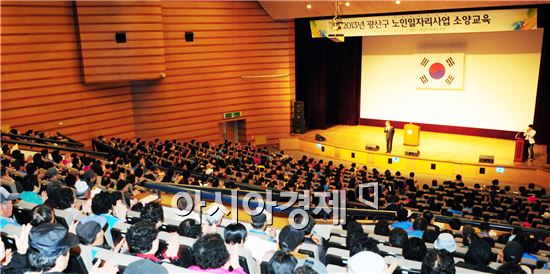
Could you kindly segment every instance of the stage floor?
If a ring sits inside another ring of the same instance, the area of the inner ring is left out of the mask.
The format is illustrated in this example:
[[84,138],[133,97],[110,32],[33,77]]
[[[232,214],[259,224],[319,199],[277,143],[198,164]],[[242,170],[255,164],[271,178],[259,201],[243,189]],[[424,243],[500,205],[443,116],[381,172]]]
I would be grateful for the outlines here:
[[[535,160],[523,163],[513,162],[514,157],[515,141],[510,140],[461,135],[430,132],[422,131],[420,135],[420,146],[403,146],[403,129],[396,129],[393,144],[392,156],[404,156],[405,149],[417,149],[421,152],[419,158],[440,161],[444,161],[469,164],[479,164],[479,155],[493,155],[495,159],[494,165],[524,167],[531,168],[544,166],[546,159],[546,146],[540,145],[535,145]],[[322,143],[337,147],[360,151],[365,151],[365,145],[370,144],[379,145],[381,150],[372,153],[384,154],[385,150],[385,136],[382,127],[364,126],[353,126],[337,125],[324,130],[312,130],[302,135],[296,136],[300,139],[308,141],[315,141],[315,135],[320,134],[327,139]]]

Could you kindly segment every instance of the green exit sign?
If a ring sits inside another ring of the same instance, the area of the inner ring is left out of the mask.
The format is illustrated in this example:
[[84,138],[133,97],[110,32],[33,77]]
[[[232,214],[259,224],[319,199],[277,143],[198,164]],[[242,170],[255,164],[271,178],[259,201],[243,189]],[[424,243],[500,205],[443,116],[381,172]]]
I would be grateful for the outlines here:
[[228,112],[223,114],[224,119],[229,119],[242,117],[240,116],[242,115],[240,111],[235,111],[237,112]]

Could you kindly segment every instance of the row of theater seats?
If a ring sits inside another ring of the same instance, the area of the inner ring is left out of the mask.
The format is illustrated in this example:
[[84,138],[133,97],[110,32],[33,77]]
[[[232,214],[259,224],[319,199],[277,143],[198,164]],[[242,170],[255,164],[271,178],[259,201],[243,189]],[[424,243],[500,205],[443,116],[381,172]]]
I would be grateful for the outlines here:
[[[112,229],[106,231],[105,236],[105,241],[111,246],[116,246],[125,236],[127,231],[133,223],[139,222],[140,216],[139,212],[129,211],[125,222],[117,222]],[[80,244],[80,252],[71,255],[70,263],[67,269],[72,272],[79,273],[87,273],[91,270],[95,260],[92,259],[92,247]],[[105,249],[93,247],[93,251],[98,259],[118,265],[121,273],[127,265],[142,258]],[[258,264],[252,257],[250,251],[244,248],[239,248],[239,263],[248,274],[265,274],[267,270],[267,261],[263,261]],[[160,249],[166,247],[172,236],[172,232],[175,232],[181,220],[170,218],[165,218],[163,224],[159,227]],[[14,216],[18,223],[23,224],[28,223],[31,218],[31,212],[35,205],[20,200],[14,207]],[[0,232],[6,248],[16,249],[14,236],[19,236],[20,227],[9,224]],[[191,256],[192,245],[197,239],[181,236],[179,236],[181,240],[180,253],[183,259],[188,259],[188,265],[192,265]],[[75,221],[70,214],[68,214],[62,210],[55,209],[56,219],[57,222],[67,227]],[[299,252],[318,259],[319,256],[317,247],[310,244],[303,244],[300,248]],[[170,273],[198,273],[198,272],[181,267],[176,266],[169,263],[162,263]],[[323,229],[328,232],[333,226],[327,226],[319,225],[319,229]],[[217,227],[217,233],[223,237],[224,233],[223,227]],[[248,223],[243,223],[248,230],[253,227]],[[165,212],[171,209],[163,207]],[[224,223],[229,224],[229,220],[224,220]],[[79,203],[85,203],[81,199]]]
[[[379,242],[378,247],[381,252],[387,255],[386,259],[389,263],[396,258],[399,262],[399,268],[410,273],[419,273],[421,262],[409,260],[402,258],[402,248],[389,246],[389,236],[374,234],[374,225],[364,225],[363,228],[367,235]],[[329,242],[329,247],[327,251],[327,266],[335,269],[342,268],[345,264],[345,260],[349,259],[349,250],[346,244],[346,239],[347,231],[342,229],[335,228],[331,230]],[[550,261],[550,251],[542,251],[537,255],[538,260],[523,258],[521,263],[531,267],[537,273],[550,273],[549,271],[541,269],[537,269],[537,265]],[[462,238],[459,236],[461,231],[453,231],[457,245],[456,251],[453,254],[455,263],[464,261],[468,247],[462,246]],[[488,266],[496,270],[502,263],[496,262],[497,255],[504,248],[503,244],[496,243],[496,247],[492,248],[493,260]],[[468,269],[457,267],[457,273],[485,273]],[[434,244],[425,242],[427,249],[434,249]]]
[[[349,250],[346,244],[347,231],[340,226],[318,224],[315,229],[328,239],[329,245],[327,252],[327,267],[328,273],[346,273],[346,261],[349,257]],[[368,236],[379,242],[378,247],[388,263],[397,260],[402,273],[420,273],[421,262],[404,259],[402,255],[402,249],[386,245],[389,241],[388,236],[374,234],[374,225],[364,225],[363,229]],[[126,231],[130,228],[131,224],[139,221],[139,212],[129,211],[126,222],[118,222],[105,237],[112,239],[111,245],[115,245],[124,238]],[[141,258],[130,255],[118,253],[100,248],[93,248],[97,258],[118,264],[122,271],[125,266]],[[80,273],[84,273],[91,269],[93,262],[91,255],[92,250],[89,246],[81,245],[79,254],[74,254],[71,260],[70,268],[76,270]],[[266,274],[267,261],[256,263],[247,249],[239,249],[240,264],[247,273],[254,274]],[[166,218],[160,228],[161,245],[165,245],[171,238],[170,232],[175,231],[180,220]],[[14,215],[22,224],[28,218],[33,205],[23,202],[19,202],[14,207]],[[2,232],[2,238],[5,242],[7,248],[15,248],[15,242],[12,235],[18,235],[18,227],[8,225]],[[461,245],[460,231],[453,231],[458,246],[454,255],[456,263],[462,261],[468,249]],[[191,248],[196,239],[180,236],[182,241],[180,251],[183,257],[191,257]],[[55,210],[57,222],[66,225],[72,223],[71,216],[60,210]],[[314,247],[303,244],[299,252],[315,258],[319,258],[318,250]],[[196,273],[191,270],[166,263],[162,264],[172,273]],[[531,266],[536,274],[550,272],[536,268],[537,261],[523,258],[522,263]],[[540,262],[549,262],[550,253],[541,252],[538,256]],[[461,268],[457,268],[457,273],[484,273],[477,271]],[[496,248],[491,248],[495,259],[496,254],[502,250],[503,245],[497,243]],[[489,266],[495,269],[501,264],[493,260]],[[433,244],[426,243],[427,249],[434,249]],[[223,236],[223,228],[217,227],[218,233]],[[250,225],[245,223],[248,229]]]

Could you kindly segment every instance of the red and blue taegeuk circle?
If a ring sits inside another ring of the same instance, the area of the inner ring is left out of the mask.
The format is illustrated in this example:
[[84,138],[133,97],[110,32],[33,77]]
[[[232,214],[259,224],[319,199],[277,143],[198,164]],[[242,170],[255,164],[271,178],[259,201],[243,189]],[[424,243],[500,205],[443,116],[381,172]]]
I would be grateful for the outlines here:
[[434,63],[430,66],[429,71],[430,76],[434,79],[438,79],[442,78],[445,74],[445,67],[441,63],[437,62],[435,63]]

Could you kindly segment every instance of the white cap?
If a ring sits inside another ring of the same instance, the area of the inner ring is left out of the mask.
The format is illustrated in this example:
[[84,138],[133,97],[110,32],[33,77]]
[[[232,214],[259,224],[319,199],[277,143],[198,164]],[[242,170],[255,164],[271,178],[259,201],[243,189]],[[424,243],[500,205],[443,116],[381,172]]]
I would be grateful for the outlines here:
[[384,274],[386,266],[386,264],[383,257],[376,253],[369,251],[363,251],[356,254],[347,260],[347,265],[348,273],[359,273],[380,274]]
[[434,243],[434,247],[436,250],[440,250],[444,249],[450,252],[451,253],[456,251],[457,246],[454,237],[449,233],[443,233],[439,235],[437,239]]
[[83,195],[89,190],[89,186],[88,185],[85,181],[79,180],[75,183],[76,192],[76,196],[78,197]]
[[223,219],[225,215],[229,213],[229,211],[221,204],[217,203],[213,203],[206,212],[205,216],[208,223],[208,224],[212,225],[217,224]]

